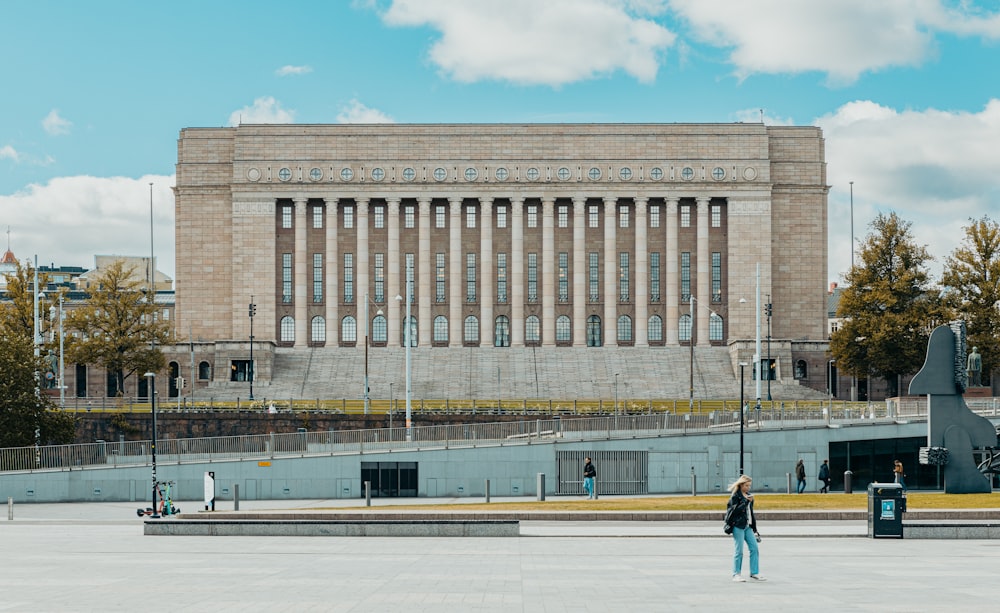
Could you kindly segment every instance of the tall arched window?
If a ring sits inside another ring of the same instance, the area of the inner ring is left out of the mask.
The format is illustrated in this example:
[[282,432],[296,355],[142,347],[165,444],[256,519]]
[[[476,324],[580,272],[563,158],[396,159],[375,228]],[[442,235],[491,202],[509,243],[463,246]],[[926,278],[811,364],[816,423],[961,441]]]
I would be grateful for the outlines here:
[[617,339],[619,343],[625,343],[632,342],[632,321],[630,317],[626,315],[622,315],[618,318],[617,325]]
[[794,376],[795,379],[808,379],[808,366],[806,360],[798,360],[795,365]]
[[449,337],[448,322],[447,317],[441,315],[435,316],[433,327],[433,341],[436,343],[447,343]]
[[569,317],[565,315],[560,315],[556,321],[556,341],[564,343],[571,342],[572,340],[571,325],[571,321]]
[[310,334],[312,343],[325,343],[326,339],[326,329],[325,318],[321,316],[314,316],[311,321],[311,332]]
[[478,344],[479,340],[479,322],[477,317],[470,315],[465,318],[464,323],[464,335],[463,342],[469,344]]
[[709,325],[709,341],[723,341],[723,318],[718,314],[713,312],[710,316]]
[[592,315],[587,319],[586,338],[588,347],[598,347],[602,346],[602,330],[600,317],[596,315]]
[[534,315],[529,315],[525,321],[525,342],[531,344],[537,344],[540,340],[540,321],[538,317]]
[[509,320],[507,316],[502,315],[497,317],[495,321],[494,338],[494,346],[499,347],[510,347],[510,327]]
[[378,344],[383,344],[387,343],[387,321],[385,315],[377,315],[372,321],[372,342]]
[[663,341],[663,319],[658,315],[653,315],[649,317],[647,331],[648,329],[647,339],[650,343]]
[[347,316],[343,318],[342,323],[341,340],[345,343],[357,343],[357,324],[355,318],[352,316]]
[[199,380],[207,380],[211,379],[211,368],[209,362],[205,361],[200,361],[198,368],[198,376]]
[[295,342],[295,325],[294,318],[290,316],[284,316],[280,321],[280,342]]
[[679,323],[679,341],[686,341],[690,342],[692,339],[692,322],[689,314],[684,314],[680,316]]

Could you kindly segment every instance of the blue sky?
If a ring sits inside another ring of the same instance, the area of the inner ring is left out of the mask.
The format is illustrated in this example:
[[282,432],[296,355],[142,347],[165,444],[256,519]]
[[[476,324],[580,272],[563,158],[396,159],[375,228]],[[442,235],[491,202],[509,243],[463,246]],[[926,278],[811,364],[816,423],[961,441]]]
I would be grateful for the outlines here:
[[11,248],[22,261],[37,253],[41,264],[92,266],[94,254],[146,255],[149,251],[150,197],[159,269],[173,275],[173,177],[178,133],[182,128],[246,123],[641,122],[757,122],[822,126],[826,140],[829,184],[829,281],[839,281],[851,262],[849,182],[854,181],[854,235],[860,242],[877,212],[895,211],[913,224],[913,234],[937,260],[930,270],[936,277],[944,259],[957,247],[970,217],[1000,217],[1000,11],[998,3],[951,0],[556,0],[390,0],[318,2],[90,1],[5,2],[0,28],[0,232],[10,228]]

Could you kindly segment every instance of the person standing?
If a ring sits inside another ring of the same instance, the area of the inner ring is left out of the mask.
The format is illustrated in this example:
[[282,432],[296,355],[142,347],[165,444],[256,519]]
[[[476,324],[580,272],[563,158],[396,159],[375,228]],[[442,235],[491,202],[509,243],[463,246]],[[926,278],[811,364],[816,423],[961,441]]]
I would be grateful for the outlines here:
[[803,460],[799,459],[795,467],[795,473],[797,481],[797,493],[800,494],[805,491],[806,483],[806,473]]
[[902,488],[905,492],[906,488],[904,470],[902,464],[900,460],[895,460],[893,469],[894,475],[894,482],[901,485]]
[[589,456],[586,457],[583,472],[583,484],[586,495],[590,499],[596,499],[596,494],[595,483],[597,472]]
[[727,507],[730,517],[735,548],[733,562],[733,582],[745,582],[746,580],[742,575],[743,547],[745,542],[749,551],[750,565],[750,579],[756,581],[766,581],[759,573],[759,538],[753,507],[754,496],[749,492],[753,481],[748,475],[742,475],[730,488],[731,495]]
[[828,460],[824,460],[822,465],[819,471],[818,478],[823,484],[823,486],[820,491],[822,493],[828,493],[831,480],[830,470]]

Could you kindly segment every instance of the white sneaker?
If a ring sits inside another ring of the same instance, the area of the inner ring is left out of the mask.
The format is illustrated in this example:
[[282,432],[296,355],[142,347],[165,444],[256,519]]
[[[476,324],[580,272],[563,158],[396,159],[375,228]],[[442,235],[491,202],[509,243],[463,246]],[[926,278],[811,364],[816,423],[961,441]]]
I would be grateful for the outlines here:
[[746,582],[746,579],[741,575],[733,575],[733,579],[731,579],[735,582]]
[[759,575],[750,575],[750,579],[754,580],[755,581],[760,581],[762,582],[767,580],[763,577]]

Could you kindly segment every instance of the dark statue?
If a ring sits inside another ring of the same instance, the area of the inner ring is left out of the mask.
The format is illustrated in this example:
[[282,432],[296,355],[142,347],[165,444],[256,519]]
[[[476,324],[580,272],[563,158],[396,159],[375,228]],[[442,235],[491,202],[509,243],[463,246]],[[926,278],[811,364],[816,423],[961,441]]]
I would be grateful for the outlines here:
[[928,395],[928,447],[947,449],[947,459],[944,465],[944,484],[946,493],[989,493],[991,489],[990,481],[976,465],[973,450],[997,447],[997,431],[989,420],[972,412],[966,404],[963,395],[968,385],[968,369],[965,322],[957,321],[948,326],[940,326],[933,330],[929,339],[927,353],[924,365],[911,382],[909,388],[910,395]]

